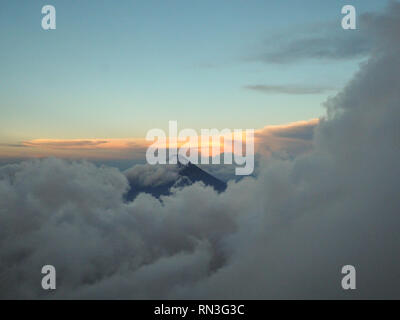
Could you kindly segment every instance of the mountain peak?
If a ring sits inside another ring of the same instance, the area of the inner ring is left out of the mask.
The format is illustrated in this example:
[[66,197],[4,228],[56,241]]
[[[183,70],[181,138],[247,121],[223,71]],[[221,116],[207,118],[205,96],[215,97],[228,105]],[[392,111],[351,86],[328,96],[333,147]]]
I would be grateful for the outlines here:
[[131,201],[136,198],[137,195],[142,192],[150,194],[157,198],[163,195],[167,195],[171,194],[171,189],[174,187],[182,187],[190,185],[197,182],[202,182],[204,185],[213,187],[217,192],[221,192],[225,191],[227,184],[193,164],[188,159],[177,156],[177,165],[178,171],[177,178],[162,184],[152,185],[141,185],[136,182],[138,181],[129,181],[130,188],[125,197],[127,200]]

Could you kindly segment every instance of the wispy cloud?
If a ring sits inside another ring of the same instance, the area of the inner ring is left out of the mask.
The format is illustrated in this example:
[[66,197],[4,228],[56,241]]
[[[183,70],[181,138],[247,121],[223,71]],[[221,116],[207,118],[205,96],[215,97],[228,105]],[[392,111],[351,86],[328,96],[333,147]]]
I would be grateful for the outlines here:
[[122,149],[143,146],[147,144],[144,139],[127,138],[129,139],[69,139],[36,139],[22,142],[23,146],[38,147],[53,149]]
[[23,144],[13,143],[0,143],[0,147],[10,147],[14,148],[14,147],[16,148],[27,147]]
[[297,62],[303,60],[346,60],[358,58],[366,56],[370,53],[372,45],[372,41],[368,31],[369,21],[366,16],[361,16],[359,20],[359,25],[364,27],[354,31],[343,31],[337,22],[333,23],[328,23],[306,26],[297,26],[296,29],[290,29],[265,39],[265,43],[257,54],[253,56],[250,60],[255,60],[273,64],[285,64]]
[[334,90],[336,89],[332,87],[312,86],[286,85],[249,85],[243,87],[246,89],[257,91],[268,94],[283,94],[296,95],[315,94],[319,94]]

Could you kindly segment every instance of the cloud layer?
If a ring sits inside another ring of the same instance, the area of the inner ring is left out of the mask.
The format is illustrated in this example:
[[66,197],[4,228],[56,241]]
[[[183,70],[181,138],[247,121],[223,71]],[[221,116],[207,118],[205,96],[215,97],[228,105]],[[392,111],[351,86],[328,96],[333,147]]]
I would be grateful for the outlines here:
[[[145,161],[146,150],[153,143],[142,138],[130,138],[128,139],[37,139],[22,142],[21,144],[0,144],[0,159],[12,157],[17,158],[32,158],[55,157],[70,159],[75,159],[108,160],[132,160],[132,159]],[[259,149],[264,149],[268,147],[275,150],[284,150],[293,148],[292,140],[290,144],[286,139],[280,139],[271,132],[268,136],[269,140],[263,140],[263,146]],[[309,127],[307,122],[300,123],[291,123],[281,126],[281,130],[290,129],[293,125]],[[255,131],[255,135],[265,136],[266,131],[270,126]],[[298,149],[302,148],[303,141],[299,141]],[[316,124],[314,119],[310,120],[314,127]],[[186,143],[186,141],[181,141],[179,145]],[[199,147],[199,154],[203,150]],[[258,149],[257,140],[255,148]]]
[[[327,115],[313,132],[313,151],[288,160],[269,160],[262,165],[257,177],[230,183],[226,192],[221,194],[197,184],[182,189],[160,202],[147,195],[140,195],[130,204],[121,199],[127,187],[127,178],[115,169],[95,166],[86,162],[70,162],[54,159],[29,161],[0,167],[0,298],[362,298],[400,298],[400,234],[399,199],[400,179],[400,47],[398,39],[400,32],[400,4],[392,3],[385,14],[367,16],[374,27],[374,47],[369,58],[352,80],[338,95],[326,102]],[[41,266],[52,263],[57,269],[57,291],[50,293],[40,289]],[[353,264],[357,270],[357,290],[349,292],[341,289],[341,266]]]

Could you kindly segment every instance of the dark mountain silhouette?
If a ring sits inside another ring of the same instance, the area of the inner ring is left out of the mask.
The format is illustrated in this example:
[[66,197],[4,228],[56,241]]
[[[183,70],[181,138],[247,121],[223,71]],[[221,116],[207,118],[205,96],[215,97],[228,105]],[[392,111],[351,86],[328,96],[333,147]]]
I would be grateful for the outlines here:
[[167,195],[171,194],[171,188],[173,187],[177,188],[186,186],[192,184],[196,182],[200,182],[204,183],[204,185],[213,187],[217,192],[221,192],[225,191],[227,184],[198,167],[190,162],[184,164],[178,160],[178,164],[176,165],[178,170],[178,176],[176,180],[172,181],[159,185],[154,186],[152,185],[148,186],[140,185],[136,182],[132,181],[129,181],[130,186],[129,190],[125,196],[126,200],[131,201],[136,198],[137,195],[142,192],[150,194],[155,197],[158,198],[163,195]]
[[181,170],[179,172],[180,176],[187,177],[192,183],[200,181],[204,183],[207,186],[212,186],[216,191],[221,192],[225,191],[226,187],[227,187],[226,183],[222,181],[201,169],[197,166],[189,162],[187,165],[177,164],[181,166]]

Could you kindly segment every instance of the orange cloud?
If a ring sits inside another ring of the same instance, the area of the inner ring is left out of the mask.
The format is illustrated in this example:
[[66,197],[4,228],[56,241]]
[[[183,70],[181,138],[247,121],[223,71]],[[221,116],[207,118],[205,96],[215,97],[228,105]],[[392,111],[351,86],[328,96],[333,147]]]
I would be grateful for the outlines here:
[[32,147],[39,147],[49,149],[71,149],[80,150],[84,149],[87,150],[102,149],[106,150],[125,149],[133,148],[138,147],[146,147],[149,143],[143,139],[139,139],[131,138],[129,139],[73,139],[69,140],[57,139],[36,139],[22,142],[22,145]]
[[[125,139],[36,139],[23,142],[19,144],[14,144],[0,145],[0,157],[7,157],[30,158],[54,156],[64,158],[110,159],[144,159],[147,148],[154,142],[147,141],[143,138],[127,138]],[[300,121],[283,125],[267,126],[261,129],[255,131],[254,140],[256,152],[268,156],[273,153],[281,151],[291,154],[296,154],[308,151],[311,147],[313,130],[319,123],[319,119],[313,119],[306,121]],[[201,140],[201,136],[198,137],[199,144],[197,147],[199,154],[206,154],[212,148],[219,153],[222,152],[225,143],[229,143],[233,140],[232,135],[227,135],[227,140],[221,139],[214,141],[211,139],[205,143]],[[166,143],[167,147],[182,147],[183,145],[190,146],[189,138],[185,141],[178,141],[175,143]],[[163,145],[159,143],[160,148]]]
[[312,141],[314,129],[319,124],[319,119],[313,119],[306,121],[300,121],[282,125],[267,126],[255,132],[255,140],[256,152],[267,156],[277,152],[283,152],[289,155],[295,156],[295,155],[309,151],[312,147]]

